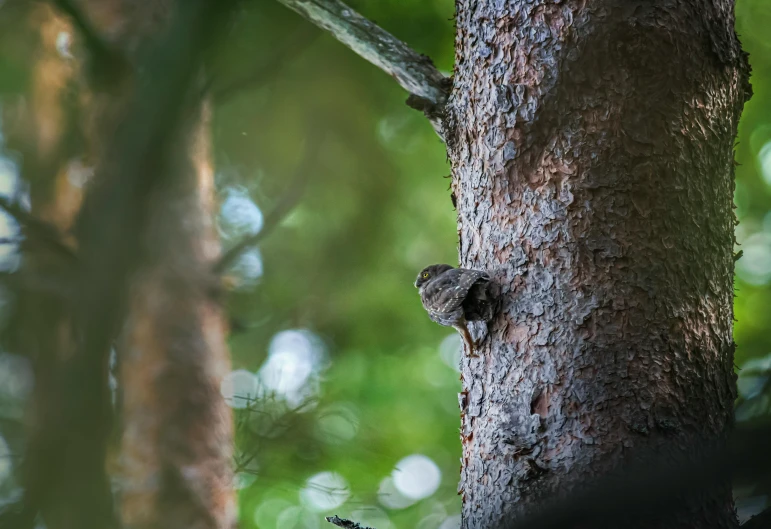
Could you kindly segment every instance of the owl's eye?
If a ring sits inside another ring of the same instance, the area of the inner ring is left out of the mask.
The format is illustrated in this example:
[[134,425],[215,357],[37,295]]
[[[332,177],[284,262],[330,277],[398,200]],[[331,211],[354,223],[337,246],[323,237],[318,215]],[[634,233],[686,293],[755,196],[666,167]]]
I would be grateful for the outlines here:
[[429,277],[429,273],[424,273],[423,276],[424,279],[427,279]]

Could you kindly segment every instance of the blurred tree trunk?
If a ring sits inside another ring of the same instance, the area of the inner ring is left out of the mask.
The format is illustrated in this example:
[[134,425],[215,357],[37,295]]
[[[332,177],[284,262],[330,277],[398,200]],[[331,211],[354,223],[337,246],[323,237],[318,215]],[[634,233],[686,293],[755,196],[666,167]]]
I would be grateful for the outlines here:
[[[747,63],[734,32],[733,1],[629,2],[610,0],[589,6],[577,0],[520,2],[458,0],[457,11],[456,64],[453,90],[448,107],[448,151],[452,162],[462,266],[490,271],[503,287],[504,303],[478,358],[465,358],[462,373],[462,468],[463,526],[467,529],[489,527],[532,511],[555,493],[567,491],[650,451],[676,457],[700,442],[723,444],[732,426],[735,380],[733,370],[733,144],[742,107],[749,94]],[[684,500],[682,511],[647,525],[657,527],[736,527],[729,482],[696,501]]]
[[[116,197],[116,193],[103,190],[121,184],[114,139],[136,109],[135,93],[145,80],[141,71],[94,83],[96,70],[92,54],[87,68],[80,68],[79,57],[67,57],[66,36],[80,41],[79,31],[47,2],[33,5],[31,23],[41,37],[31,75],[29,105],[21,104],[12,116],[23,157],[23,176],[30,183],[32,214],[55,228],[49,240],[28,229],[21,277],[19,348],[32,358],[36,373],[29,440],[23,470],[25,493],[21,508],[4,511],[0,525],[18,528],[33,527],[39,513],[50,529],[100,529],[116,526],[107,471],[111,405],[107,381],[110,347],[91,348],[87,342],[90,302],[106,296],[89,296],[85,288],[99,252],[121,254],[137,240],[140,247],[99,279],[115,283],[110,306],[100,307],[108,316],[102,332],[109,340],[119,338],[112,328],[123,321],[119,350],[121,368],[122,435],[119,480],[122,525],[133,528],[228,528],[235,525],[235,500],[231,471],[232,435],[231,413],[220,393],[220,380],[229,370],[226,329],[221,312],[218,282],[212,270],[220,250],[214,227],[214,184],[208,106],[202,102],[203,82],[181,88],[179,98],[183,124],[158,152],[150,151],[142,162],[145,170],[162,172],[151,180],[164,182],[141,197],[141,207],[122,208],[136,219],[131,237],[110,241],[116,246],[94,245],[93,233],[121,233],[126,216],[105,218],[104,210],[123,206],[100,201],[100,197]],[[151,2],[140,6],[128,0],[83,0],[75,3],[104,40],[136,65],[156,36],[164,32],[175,8],[173,1]],[[202,12],[217,4],[198,1],[178,5]],[[78,257],[62,256],[51,240],[62,240]],[[182,49],[176,51],[194,58],[200,69],[200,53]],[[93,172],[84,204],[81,188]],[[130,274],[131,282],[128,297],[121,288]],[[193,111],[188,113],[189,92],[195,92]],[[152,138],[151,123],[145,132]]]
[[28,97],[15,103],[11,112],[9,146],[22,154],[21,169],[30,186],[30,209],[35,218],[46,223],[46,229],[25,225],[26,236],[22,246],[25,258],[15,277],[19,293],[17,350],[27,355],[32,363],[35,381],[27,423],[28,444],[21,471],[21,480],[26,492],[24,505],[15,515],[13,527],[32,527],[39,513],[51,528],[81,528],[92,522],[101,527],[111,519],[110,487],[105,469],[106,441],[109,430],[109,402],[105,400],[107,374],[105,365],[93,381],[79,380],[76,332],[73,327],[70,285],[73,277],[75,242],[71,232],[82,200],[82,188],[78,185],[81,149],[79,92],[81,79],[79,65],[67,56],[61,37],[72,33],[70,23],[45,2],[30,5],[28,24],[38,40],[32,51]]
[[[230,367],[223,314],[217,297],[218,285],[212,270],[220,250],[214,226],[214,175],[209,132],[210,110],[204,102],[190,113],[184,113],[178,135],[169,141],[164,163],[158,164],[169,176],[145,198],[147,219],[137,223],[140,233],[138,264],[126,302],[128,315],[119,343],[122,441],[120,450],[121,520],[126,528],[198,528],[225,529],[235,525],[235,498],[231,471],[232,451],[232,415],[220,392],[220,382]],[[110,41],[131,56],[143,47],[144,41],[164,32],[175,9],[189,9],[185,2],[152,2],[139,6],[129,0],[86,0],[87,12]],[[108,94],[96,94],[93,104],[93,143],[122,125],[124,104],[130,97],[121,89]],[[108,171],[113,161],[101,159],[96,162]],[[185,105],[182,91],[179,105]]]
[[211,164],[208,108],[203,108],[190,124],[176,168],[196,177],[180,181],[180,185],[162,189],[151,198],[150,219],[144,240],[147,262],[137,276],[131,297],[129,317],[120,347],[122,392],[122,476],[125,486],[122,496],[123,523],[130,528],[201,528],[224,529],[234,526],[236,510],[231,468],[232,454],[232,422],[230,410],[220,393],[220,382],[231,366],[225,341],[226,327],[219,302],[213,295],[217,288],[211,270],[220,251],[212,221],[213,213],[214,173]]

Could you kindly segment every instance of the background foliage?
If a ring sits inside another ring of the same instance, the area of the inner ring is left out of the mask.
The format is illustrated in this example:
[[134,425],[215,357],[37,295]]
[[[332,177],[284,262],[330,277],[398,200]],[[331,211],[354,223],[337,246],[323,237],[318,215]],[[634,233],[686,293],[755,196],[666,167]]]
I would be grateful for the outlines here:
[[[247,2],[211,66],[222,94],[216,106],[214,136],[221,203],[220,225],[225,247],[260,229],[268,212],[291,190],[303,192],[297,204],[258,249],[247,254],[229,271],[236,289],[228,301],[233,330],[230,342],[235,366],[222,391],[238,411],[240,514],[243,528],[321,527],[324,514],[336,513],[378,527],[455,528],[461,503],[456,493],[459,466],[458,339],[452,333],[431,323],[422,311],[412,282],[419,268],[433,262],[457,263],[455,213],[451,204],[444,148],[423,116],[404,105],[406,94],[382,73],[275,2]],[[753,67],[754,97],[745,109],[737,145],[737,248],[745,254],[737,264],[736,334],[740,397],[737,417],[742,421],[769,412],[768,374],[771,369],[771,122],[771,4],[766,0],[737,0],[737,28]],[[442,71],[451,72],[453,59],[453,0],[361,0],[350,4],[419,51],[431,56]],[[13,465],[23,401],[31,383],[24,358],[11,350],[0,352],[0,490],[7,500],[15,493]],[[25,72],[4,53],[17,42],[0,42],[0,84],[4,94],[18,89]],[[0,165],[0,191],[20,186],[14,154],[7,152]],[[767,500],[750,489],[739,491],[743,516],[763,506]],[[255,72],[249,89],[233,93],[224,89]],[[294,174],[315,144],[320,149],[299,179]],[[5,267],[16,266],[12,245],[4,245]],[[2,236],[12,235],[15,227],[7,221]]]

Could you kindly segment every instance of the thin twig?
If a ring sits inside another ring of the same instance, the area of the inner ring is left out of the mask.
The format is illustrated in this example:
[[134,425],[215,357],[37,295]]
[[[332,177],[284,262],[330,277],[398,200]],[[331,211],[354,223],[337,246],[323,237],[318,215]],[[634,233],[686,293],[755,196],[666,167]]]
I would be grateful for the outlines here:
[[[58,254],[68,260],[74,261],[78,259],[75,252],[61,240],[55,227],[31,214],[16,202],[6,197],[0,196],[0,208],[16,220],[21,227],[27,232],[29,238],[36,242],[41,242]],[[5,242],[6,244],[18,242],[17,237]]]
[[287,38],[284,47],[276,52],[272,52],[267,60],[258,66],[249,74],[227,85],[213,90],[212,97],[215,104],[222,104],[244,90],[254,90],[271,78],[310,46],[319,34],[316,30],[310,30],[306,26],[298,29]]
[[59,275],[58,277],[51,273],[40,273],[37,271],[30,271],[23,267],[20,271],[0,274],[0,285],[13,290],[21,294],[27,294],[31,293],[47,295],[63,302],[69,302],[76,298],[76,292],[72,285],[72,279],[64,275]]
[[54,6],[64,13],[69,16],[82,39],[92,58],[92,72],[97,81],[111,81],[124,71],[128,63],[126,57],[122,53],[103,38],[85,14],[70,0],[51,0]]
[[237,260],[244,252],[260,243],[285,217],[299,201],[306,187],[308,176],[316,163],[321,144],[321,138],[310,137],[303,159],[298,165],[292,178],[287,188],[272,210],[266,215],[263,225],[259,232],[246,237],[225,253],[213,268],[214,274],[221,274]]
[[325,517],[326,521],[344,529],[372,529],[372,528],[364,526],[356,522],[346,519],[341,518],[336,515]]
[[442,110],[448,98],[451,81],[436,68],[430,58],[415,51],[394,36],[362,16],[340,0],[277,0],[282,4],[295,11],[315,25],[327,30],[334,37],[363,58],[395,78],[399,85],[416,97],[411,99],[413,103],[417,100],[425,101],[420,105],[430,111],[425,113],[439,135],[443,137],[443,126],[441,122]]

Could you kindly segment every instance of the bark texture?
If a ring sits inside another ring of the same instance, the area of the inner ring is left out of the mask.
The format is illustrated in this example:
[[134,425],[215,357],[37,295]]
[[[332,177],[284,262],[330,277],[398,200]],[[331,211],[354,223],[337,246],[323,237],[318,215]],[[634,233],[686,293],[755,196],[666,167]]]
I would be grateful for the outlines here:
[[[503,306],[476,358],[464,358],[461,401],[463,454],[461,484],[464,529],[492,527],[530,512],[556,493],[567,491],[650,451],[674,456],[692,449],[694,442],[723,443],[731,427],[735,392],[733,368],[733,143],[742,107],[749,94],[747,63],[734,32],[732,0],[638,1],[457,0],[456,81],[448,107],[446,130],[457,207],[461,266],[489,271],[502,288]],[[736,527],[729,482],[697,501],[685,501],[682,511],[647,524],[656,527]]]

